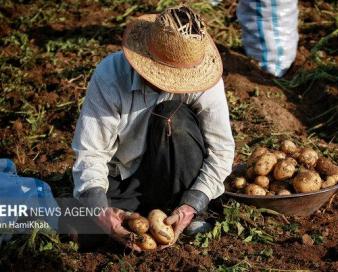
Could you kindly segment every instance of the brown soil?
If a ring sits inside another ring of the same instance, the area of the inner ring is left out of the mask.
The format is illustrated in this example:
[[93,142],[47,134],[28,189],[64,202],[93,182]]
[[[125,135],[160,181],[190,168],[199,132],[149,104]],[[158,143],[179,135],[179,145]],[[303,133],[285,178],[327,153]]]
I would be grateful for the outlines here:
[[[91,4],[87,3],[67,9],[63,15],[65,19],[61,22],[45,23],[37,27],[19,30],[28,33],[33,46],[39,53],[49,40],[64,37],[100,37],[98,53],[89,52],[79,58],[75,52],[56,53],[55,58],[56,62],[41,59],[33,68],[23,68],[27,74],[24,84],[34,87],[23,94],[19,92],[5,92],[4,97],[8,102],[6,111],[0,119],[0,156],[14,159],[21,175],[33,175],[48,181],[56,196],[70,196],[72,191],[71,168],[74,158],[70,145],[78,113],[78,105],[85,92],[91,70],[99,60],[109,53],[119,50],[123,28],[118,27],[113,31],[104,24],[114,21],[114,16],[125,13],[123,7],[113,11],[97,3]],[[291,238],[283,233],[279,235],[276,243],[269,245],[257,243],[246,243],[231,235],[224,236],[219,240],[212,241],[207,250],[193,246],[190,238],[185,238],[173,247],[162,251],[137,254],[129,252],[109,241],[97,251],[66,254],[55,260],[34,258],[30,256],[7,264],[9,271],[100,271],[104,269],[108,271],[207,271],[219,265],[231,266],[246,259],[255,266],[250,271],[262,271],[262,268],[295,269],[308,269],[312,271],[338,271],[338,197],[330,205],[308,218],[289,218],[290,222],[299,223],[299,231],[296,236]],[[228,91],[232,91],[240,100],[248,105],[247,112],[231,121],[237,145],[236,163],[244,159],[240,149],[246,144],[251,146],[272,134],[292,136],[304,141],[309,135],[307,131],[311,125],[309,117],[317,115],[338,102],[338,87],[317,82],[311,90],[311,95],[300,101],[299,92],[292,92],[281,89],[274,84],[271,77],[258,69],[256,64],[241,52],[227,49],[218,44],[224,63],[224,80]],[[41,105],[46,109],[44,121],[37,130],[37,134],[46,135],[38,141],[32,142],[30,127],[24,116],[15,113],[27,102],[34,106]],[[314,33],[302,32],[297,58],[287,77],[291,77],[304,63],[314,42],[326,35],[327,31],[322,30]],[[6,9],[0,7],[0,11],[13,20],[31,14],[30,4],[17,4],[14,8]],[[323,237],[323,242],[313,245],[303,244],[302,235],[317,232]],[[15,56],[19,50],[14,46],[3,46],[3,55],[12,59],[14,66],[21,67]],[[317,144],[328,151],[337,150],[337,144],[320,138]],[[16,26],[4,21],[0,26],[1,37],[6,37]],[[316,9],[311,1],[300,1],[303,12]],[[272,257],[262,258],[258,253],[267,248],[273,249]],[[332,89],[330,94],[326,94],[322,91],[328,86]],[[66,106],[61,106],[69,101],[74,102]],[[145,8],[141,12],[149,10]]]
[[277,103],[268,99],[263,99],[253,98],[252,101],[255,108],[257,108],[258,113],[270,124],[274,130],[282,132],[290,132],[299,134],[304,132],[304,128],[300,121],[291,113],[288,110]]

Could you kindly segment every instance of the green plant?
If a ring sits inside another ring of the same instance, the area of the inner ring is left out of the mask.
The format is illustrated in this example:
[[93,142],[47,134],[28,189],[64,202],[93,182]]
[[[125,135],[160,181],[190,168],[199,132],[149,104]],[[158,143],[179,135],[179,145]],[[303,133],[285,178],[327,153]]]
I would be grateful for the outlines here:
[[125,260],[121,258],[119,258],[120,271],[123,272],[133,272],[135,271],[133,267],[130,263]]
[[158,1],[156,8],[156,11],[161,12],[159,11],[163,11],[166,8],[168,7],[177,5],[178,1],[174,0],[162,0]]
[[140,6],[136,4],[134,5],[133,5],[127,9],[126,10],[123,14],[116,17],[116,21],[119,22],[123,21],[124,20],[130,15],[134,12],[139,9]]
[[3,247],[1,249],[2,252],[6,252],[9,254],[14,251],[18,254],[18,257],[23,257],[26,253],[35,255],[49,251],[59,251],[61,243],[55,231],[49,228],[34,228],[30,234],[25,235],[23,234],[17,235]]
[[221,265],[216,268],[213,272],[247,272],[251,271],[270,272],[310,272],[310,270],[301,270],[295,269],[297,270],[291,269],[292,270],[273,268],[263,267],[259,265],[253,264],[247,261],[248,260],[244,260],[232,266]]
[[274,241],[274,237],[272,233],[268,233],[265,229],[263,212],[272,215],[280,215],[276,212],[268,209],[259,209],[236,202],[237,201],[230,200],[225,206],[224,204],[223,214],[215,224],[211,231],[203,234],[200,233],[196,235],[194,242],[194,246],[208,247],[211,240],[220,238],[222,234],[230,234],[241,238],[245,242],[252,242],[271,243]]
[[[17,29],[23,29],[42,26],[48,23],[52,23],[58,21],[62,18],[59,14],[67,8],[67,3],[62,2],[60,3],[53,3],[46,1],[36,1],[36,4],[31,7],[31,12],[26,15],[19,16],[14,19],[13,23]],[[72,5],[76,5],[74,2]]]
[[68,53],[72,52],[77,53],[78,57],[91,52],[99,47],[98,41],[94,39],[89,39],[89,40],[83,37],[78,37],[80,38],[69,38],[67,39],[63,38],[55,40],[49,40],[47,44],[46,45],[46,52],[53,55],[58,52],[67,53]]
[[226,93],[226,95],[229,107],[230,118],[237,121],[240,120],[244,120],[246,116],[246,115],[250,108],[250,104],[243,101],[238,97],[236,96],[234,91],[230,90],[229,89]]
[[264,249],[260,251],[257,255],[258,255],[263,258],[265,259],[269,259],[270,258],[273,256],[273,252],[274,253],[272,248],[264,248]]
[[297,72],[291,80],[281,79],[274,81],[277,85],[284,89],[294,89],[299,88],[303,86],[306,86],[302,94],[305,95],[310,91],[315,82],[320,81],[335,83],[338,83],[338,69],[336,65],[328,64],[325,65],[321,64],[314,69],[310,70],[304,70],[302,69]]
[[318,245],[323,243],[324,242],[324,238],[322,234],[317,231],[313,231],[315,232],[311,233],[311,235],[310,235],[312,239],[313,240],[315,245]]
[[[35,64],[36,60],[36,55],[31,47],[29,38],[27,34],[19,31],[13,31],[10,35],[0,40],[0,45],[2,44],[5,46],[11,46],[15,47],[19,49],[19,53],[15,57],[24,68],[30,68]],[[2,63],[8,62],[8,58],[4,57],[2,57]]]
[[9,242],[7,242],[0,247],[0,271],[7,271],[8,264],[22,260],[24,258],[35,258],[39,261],[55,263],[61,265],[62,265],[62,254],[67,253],[67,254],[77,252],[78,248],[77,244],[73,242],[63,243],[60,242],[58,234],[50,228],[33,228],[30,234],[15,234]]
[[[118,261],[119,268],[121,272],[135,272],[135,270],[133,266],[123,257],[116,256]],[[110,261],[109,262],[105,264],[105,265],[101,270],[101,272],[107,272],[112,271],[112,266],[117,264],[115,263],[117,262]]]
[[267,137],[263,137],[265,138],[261,140],[260,143],[262,145],[272,149],[278,149],[280,144],[279,145],[280,141],[277,136],[273,133],[271,133],[271,135]]
[[263,146],[272,149],[279,149],[281,138],[282,135],[284,137],[289,135],[285,133],[270,133],[270,135],[269,136],[262,134],[256,134],[252,135],[253,140],[251,141],[250,146],[251,149],[254,149],[254,147],[259,146]]
[[[313,63],[313,69],[299,69],[291,79],[285,79],[273,80],[277,85],[286,90],[302,90],[301,97],[305,97],[309,95],[312,90],[315,83],[320,82],[328,84],[338,84],[338,68],[334,56],[338,51],[337,47],[331,46],[335,44],[335,41],[338,37],[338,29],[336,29],[328,35],[322,38],[311,50],[311,54],[306,61]],[[317,132],[321,137],[333,139],[333,140],[338,138],[338,133],[336,129],[338,122],[338,106],[334,104],[325,111],[309,119],[312,125],[309,130],[310,133]],[[322,55],[327,55],[324,59]],[[326,54],[322,53],[326,51]]]
[[245,261],[243,261],[229,267],[227,267],[224,265],[219,265],[215,271],[216,272],[247,272],[251,271],[252,266],[249,262]]
[[299,224],[297,223],[291,223],[283,225],[283,227],[282,227],[284,231],[292,233],[298,233],[299,231]]
[[244,144],[241,148],[239,152],[247,157],[251,155],[252,151],[251,147],[246,144]]
[[21,111],[16,112],[17,114],[21,114],[25,117],[27,122],[29,123],[31,127],[30,134],[33,135],[39,130],[44,123],[45,121],[45,114],[46,112],[43,106],[40,105],[36,106],[36,107],[26,101],[22,107],[21,106]]

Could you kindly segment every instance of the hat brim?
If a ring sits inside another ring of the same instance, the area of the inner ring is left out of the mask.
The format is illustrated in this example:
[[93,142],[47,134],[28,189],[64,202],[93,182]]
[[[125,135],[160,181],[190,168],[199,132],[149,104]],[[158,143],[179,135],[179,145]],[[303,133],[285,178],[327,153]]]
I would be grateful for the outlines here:
[[147,41],[146,43],[147,36],[150,32],[151,25],[155,22],[156,14],[143,15],[137,18],[127,26],[123,38],[122,47],[126,58],[132,67],[145,79],[155,86],[164,91],[172,93],[188,93],[204,91],[210,88],[216,84],[222,76],[223,70],[222,61],[218,51],[211,37],[207,34],[209,41],[207,44],[204,57],[201,63],[191,68],[176,68],[168,66],[153,60],[148,52]]

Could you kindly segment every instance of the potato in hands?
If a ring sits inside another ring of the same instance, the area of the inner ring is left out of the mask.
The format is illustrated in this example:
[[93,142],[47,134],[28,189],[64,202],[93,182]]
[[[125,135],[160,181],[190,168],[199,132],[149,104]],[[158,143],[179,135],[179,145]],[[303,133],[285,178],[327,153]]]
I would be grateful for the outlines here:
[[174,231],[172,227],[164,223],[164,219],[167,218],[167,215],[159,209],[155,209],[150,212],[147,218],[141,216],[137,218],[128,220],[127,224],[129,229],[136,234],[137,234],[135,243],[143,250],[152,250],[156,249],[158,244],[163,245],[167,245],[171,244],[174,240]]
[[146,233],[149,229],[149,221],[144,217],[141,216],[135,219],[132,219],[128,220],[128,226],[131,231],[135,233],[140,235]]
[[150,232],[157,242],[162,245],[166,245],[171,244],[174,240],[175,237],[173,228],[169,225],[165,224],[164,221],[167,217],[165,213],[158,209],[154,209],[149,213],[148,218],[150,225]]
[[152,236],[146,233],[144,233],[140,235],[139,236],[136,240],[136,245],[140,247],[143,250],[155,250],[157,248],[157,244],[156,242]]

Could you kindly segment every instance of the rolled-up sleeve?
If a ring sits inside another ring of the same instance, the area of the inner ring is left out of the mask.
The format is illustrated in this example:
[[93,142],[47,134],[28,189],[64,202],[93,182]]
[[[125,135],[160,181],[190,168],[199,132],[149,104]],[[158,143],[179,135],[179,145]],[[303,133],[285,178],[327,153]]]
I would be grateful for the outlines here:
[[107,86],[98,74],[94,73],[89,84],[84,104],[81,111],[79,119],[78,119],[74,136],[72,143],[72,147],[76,156],[76,161],[73,167],[73,176],[75,185],[74,190],[74,197],[78,198],[82,193],[92,188],[98,187],[103,188],[106,193],[108,186],[108,168],[107,164],[115,154],[117,148],[116,144],[119,122],[120,124],[120,97],[114,90],[114,86]]
[[223,79],[221,79],[216,85],[202,94],[192,105],[197,114],[207,150],[207,155],[202,165],[199,175],[191,189],[200,191],[207,195],[209,200],[219,197],[224,191],[224,179],[231,173],[235,146],[230,124],[228,107],[225,95]]

